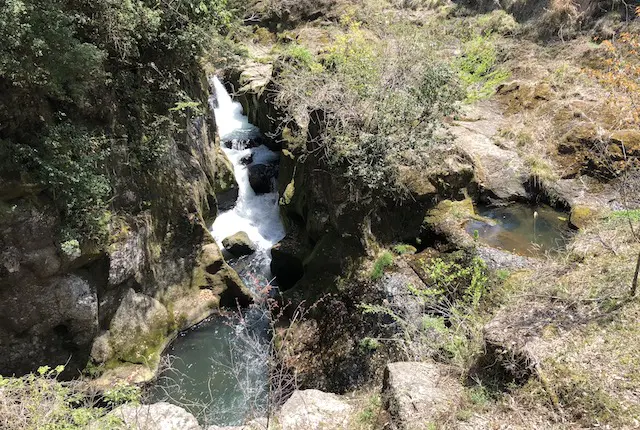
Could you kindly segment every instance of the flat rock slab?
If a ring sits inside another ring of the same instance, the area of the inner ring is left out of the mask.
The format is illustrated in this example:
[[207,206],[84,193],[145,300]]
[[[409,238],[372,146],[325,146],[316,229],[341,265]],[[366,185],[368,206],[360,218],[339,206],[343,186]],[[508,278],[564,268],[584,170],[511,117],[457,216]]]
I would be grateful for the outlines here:
[[122,406],[115,409],[102,419],[89,425],[89,430],[100,430],[104,429],[117,430],[123,429],[132,430],[203,430],[194,416],[182,408],[165,402],[161,402],[149,405],[141,405],[137,406],[127,405]]
[[433,362],[398,362],[388,364],[385,370],[383,386],[383,394],[384,406],[390,417],[392,428],[400,430],[424,430],[441,418],[456,412],[463,386],[455,378],[449,375],[446,368]]
[[279,421],[281,430],[345,430],[349,429],[349,422],[353,409],[350,405],[343,401],[338,395],[324,392],[317,390],[304,390],[295,392],[283,406],[280,413]]

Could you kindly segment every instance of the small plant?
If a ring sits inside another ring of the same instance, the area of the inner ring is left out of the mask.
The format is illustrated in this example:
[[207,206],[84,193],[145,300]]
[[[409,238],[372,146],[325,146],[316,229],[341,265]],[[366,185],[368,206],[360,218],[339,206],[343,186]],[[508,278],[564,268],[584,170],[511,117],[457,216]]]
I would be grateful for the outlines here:
[[389,251],[385,251],[376,261],[370,275],[371,280],[378,280],[383,276],[385,269],[393,264],[393,256]]
[[[60,365],[53,368],[46,366],[40,367],[36,372],[17,378],[0,377],[0,428],[8,430],[77,430],[86,429],[90,422],[96,430],[119,428],[120,421],[114,417],[105,417],[108,410],[98,406],[97,400],[87,396],[75,381],[63,382],[58,380],[59,376],[64,370],[64,366]],[[127,396],[115,396],[120,400],[112,405],[120,404],[133,398],[130,390]],[[95,422],[100,419],[99,425]]]
[[291,44],[288,48],[285,53],[286,57],[298,65],[311,69],[316,69],[321,68],[320,64],[316,62],[313,54],[305,47],[301,45],[297,44]]
[[366,337],[362,339],[361,339],[359,343],[359,345],[362,350],[369,351],[373,351],[377,350],[380,346],[380,342],[376,339],[370,337]]
[[392,249],[394,253],[398,254],[396,255],[414,254],[418,251],[417,250],[414,246],[407,244],[396,244],[398,245],[394,245]]
[[381,396],[378,394],[374,394],[369,398],[366,406],[358,415],[358,422],[366,426],[374,426],[382,405]]
[[363,313],[383,315],[391,319],[397,330],[394,340],[395,345],[401,344],[409,360],[419,360],[429,357],[437,356],[442,360],[459,366],[466,370],[474,358],[483,349],[482,322],[480,315],[480,306],[488,290],[489,280],[486,264],[480,258],[451,257],[447,259],[437,258],[421,262],[424,278],[429,281],[419,286],[410,284],[406,286],[408,294],[400,296],[393,302],[380,305],[362,304]]
[[139,404],[141,397],[141,391],[139,387],[125,383],[119,383],[114,387],[104,392],[104,399],[112,408],[125,403]]
[[79,242],[75,239],[71,239],[61,243],[61,248],[62,252],[70,258],[76,258],[81,255],[81,251]]

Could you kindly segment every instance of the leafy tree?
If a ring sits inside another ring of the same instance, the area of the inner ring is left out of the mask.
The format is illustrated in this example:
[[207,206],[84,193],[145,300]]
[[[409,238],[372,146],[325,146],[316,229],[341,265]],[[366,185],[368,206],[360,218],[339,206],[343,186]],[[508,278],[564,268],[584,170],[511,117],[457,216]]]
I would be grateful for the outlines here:
[[0,117],[0,162],[4,176],[19,178],[28,177],[42,184],[58,206],[73,234],[96,239],[104,238],[104,226],[108,217],[107,204],[117,185],[113,176],[114,165],[128,169],[128,174],[156,177],[163,167],[162,160],[172,138],[180,138],[189,117],[203,113],[198,107],[206,103],[206,95],[200,90],[203,73],[201,59],[214,36],[224,31],[231,18],[224,0],[179,0],[175,1],[115,0],[8,0],[0,6]]

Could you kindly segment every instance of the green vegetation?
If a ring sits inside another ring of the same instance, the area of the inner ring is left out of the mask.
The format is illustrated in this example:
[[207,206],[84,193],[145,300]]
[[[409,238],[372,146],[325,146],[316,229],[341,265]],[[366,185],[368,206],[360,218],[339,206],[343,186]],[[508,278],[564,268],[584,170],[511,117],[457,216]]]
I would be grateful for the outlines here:
[[370,195],[376,199],[388,197],[402,199],[406,190],[400,185],[397,165],[415,163],[431,147],[448,140],[441,120],[455,111],[455,104],[462,96],[454,71],[438,59],[428,34],[420,34],[406,24],[391,25],[384,39],[378,38],[361,23],[346,14],[341,21],[343,29],[330,46],[310,60],[307,51],[295,47],[293,61],[284,61],[282,72],[278,78],[279,90],[276,101],[292,118],[314,121],[323,130],[314,138],[318,148],[312,152],[325,163],[330,171],[343,178],[363,195]]
[[607,218],[613,222],[617,222],[621,220],[629,221],[634,222],[640,222],[640,209],[634,209],[630,210],[625,210],[615,211],[609,214]]
[[392,249],[394,253],[399,254],[397,255],[414,254],[418,251],[417,250],[414,246],[407,244],[396,244],[398,245],[394,245]]
[[393,256],[389,251],[385,251],[375,262],[370,274],[370,278],[375,281],[379,279],[383,276],[385,269],[393,264]]
[[368,399],[368,403],[363,410],[359,413],[358,418],[359,423],[370,426],[374,425],[381,408],[382,404],[381,398],[379,394],[374,394]]
[[366,351],[373,351],[377,350],[380,346],[380,342],[376,339],[370,337],[366,337],[362,339],[361,339],[359,343],[360,348]]
[[434,357],[457,366],[464,371],[468,371],[473,361],[482,352],[482,317],[481,306],[487,294],[490,281],[485,263],[480,258],[461,255],[452,255],[448,259],[436,258],[421,263],[424,274],[430,281],[423,286],[407,285],[408,300],[411,304],[405,302],[386,305],[362,305],[363,313],[383,314],[391,317],[398,328],[396,341],[402,342],[405,353],[412,359],[423,359]]
[[[37,372],[18,378],[7,378],[0,376],[0,428],[8,430],[76,430],[85,429],[88,424],[105,416],[109,409],[97,405],[99,401],[81,390],[81,384],[77,382],[62,382],[57,379],[60,373],[64,370],[64,366],[57,366],[54,370],[44,365]],[[139,403],[141,394],[139,388],[127,385],[118,385],[104,392],[103,401],[111,408],[126,403]],[[102,418],[96,430],[116,428],[121,422],[113,417]]]
[[495,44],[495,38],[492,36],[477,36],[464,45],[462,55],[456,65],[460,79],[466,86],[466,101],[473,102],[491,96],[498,85],[506,80],[511,75],[508,71],[498,65],[498,53]]
[[203,74],[201,60],[211,43],[212,37],[228,25],[230,18],[223,0],[185,0],[177,2],[133,1],[116,2],[105,0],[80,3],[34,0],[9,0],[0,7],[0,92],[2,135],[0,141],[0,166],[7,177],[30,179],[43,185],[63,216],[66,232],[64,239],[106,241],[110,213],[110,202],[121,186],[117,178],[123,174],[142,178],[161,174],[171,139],[183,133],[188,119],[202,113],[200,106],[206,106],[206,94],[199,90]]

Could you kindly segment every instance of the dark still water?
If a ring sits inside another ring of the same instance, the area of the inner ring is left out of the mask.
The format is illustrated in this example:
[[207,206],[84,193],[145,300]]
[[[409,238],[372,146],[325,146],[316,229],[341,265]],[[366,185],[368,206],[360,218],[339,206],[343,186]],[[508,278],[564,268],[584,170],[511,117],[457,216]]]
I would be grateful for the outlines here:
[[504,207],[497,207],[477,206],[476,211],[480,216],[489,219],[485,221],[479,220],[470,220],[466,226],[466,231],[472,235],[477,231],[478,239],[485,244],[517,253],[523,255],[539,255],[545,252],[564,249],[571,231],[568,225],[568,214],[546,206],[531,206],[520,204],[516,204]]

